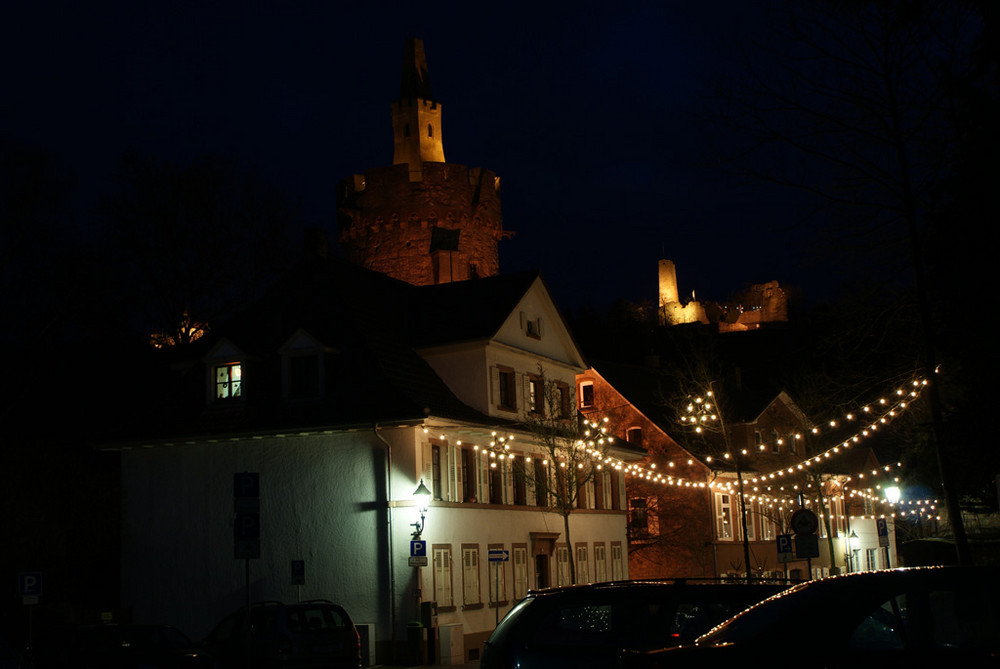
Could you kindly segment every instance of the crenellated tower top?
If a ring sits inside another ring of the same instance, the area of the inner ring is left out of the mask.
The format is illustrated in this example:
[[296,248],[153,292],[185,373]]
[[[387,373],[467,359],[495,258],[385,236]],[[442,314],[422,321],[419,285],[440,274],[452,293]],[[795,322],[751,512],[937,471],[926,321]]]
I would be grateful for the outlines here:
[[441,129],[441,105],[433,100],[422,41],[412,38],[406,42],[399,99],[393,103],[394,164],[371,168],[342,180],[337,189],[338,239],[346,257],[355,263],[416,285],[440,284],[499,274],[498,242],[514,234],[503,229],[499,177],[489,169],[445,163]]
[[392,121],[394,137],[394,151],[393,164],[408,164],[412,181],[421,181],[424,162],[445,162],[442,137],[442,105],[433,99],[422,39],[410,38],[405,43],[400,92],[400,98],[392,103]]

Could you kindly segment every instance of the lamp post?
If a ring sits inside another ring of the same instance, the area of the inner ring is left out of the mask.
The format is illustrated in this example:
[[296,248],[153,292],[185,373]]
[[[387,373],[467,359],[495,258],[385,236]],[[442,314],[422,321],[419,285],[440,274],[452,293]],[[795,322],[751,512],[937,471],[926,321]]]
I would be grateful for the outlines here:
[[857,554],[859,551],[858,544],[859,538],[855,531],[853,529],[847,539],[848,547],[848,555],[850,562],[850,571],[852,572],[856,571],[857,565],[856,566]]
[[[899,486],[890,486],[885,489],[884,493],[886,500],[892,508],[893,512],[892,517],[894,521],[895,515],[895,506],[899,501],[901,497],[901,492]],[[888,542],[885,547],[885,554],[886,566],[887,568],[891,567],[890,552]],[[893,533],[894,531],[894,523],[893,521]]]
[[431,491],[425,486],[423,479],[420,479],[418,487],[414,492],[413,495],[416,502],[419,514],[419,521],[410,524],[415,528],[413,535],[413,540],[419,540],[424,529],[426,515],[432,495]]

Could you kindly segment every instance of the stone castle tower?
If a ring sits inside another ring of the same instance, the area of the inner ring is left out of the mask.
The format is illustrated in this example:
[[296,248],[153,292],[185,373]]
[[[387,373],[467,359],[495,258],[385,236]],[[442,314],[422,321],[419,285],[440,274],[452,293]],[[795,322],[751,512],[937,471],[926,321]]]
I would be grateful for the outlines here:
[[422,40],[412,39],[405,43],[400,98],[391,104],[394,145],[393,164],[371,169],[343,180],[337,190],[339,241],[349,261],[417,285],[428,285],[495,275],[499,273],[498,242],[507,235],[502,226],[499,177],[489,170],[445,163],[442,134],[442,106],[432,95]]

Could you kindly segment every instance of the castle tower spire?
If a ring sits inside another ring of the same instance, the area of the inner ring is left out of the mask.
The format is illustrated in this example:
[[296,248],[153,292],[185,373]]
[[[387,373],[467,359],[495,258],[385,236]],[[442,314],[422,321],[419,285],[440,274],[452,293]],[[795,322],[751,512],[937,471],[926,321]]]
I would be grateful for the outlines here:
[[442,107],[432,96],[426,58],[422,40],[411,37],[405,43],[400,92],[400,98],[392,104],[392,121],[394,137],[394,151],[393,164],[409,164],[410,181],[421,181],[424,162],[445,162],[443,149],[441,119]]

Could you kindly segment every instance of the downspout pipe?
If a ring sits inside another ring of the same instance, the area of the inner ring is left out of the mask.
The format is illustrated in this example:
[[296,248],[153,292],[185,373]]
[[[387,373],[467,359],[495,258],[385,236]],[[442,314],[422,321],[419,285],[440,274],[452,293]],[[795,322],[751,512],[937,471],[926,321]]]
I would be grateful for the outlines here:
[[397,616],[395,602],[395,596],[396,588],[393,558],[395,554],[393,546],[393,508],[391,502],[392,493],[391,478],[392,467],[391,456],[391,446],[380,433],[378,422],[374,422],[372,427],[374,435],[384,445],[386,457],[386,468],[385,473],[387,520],[388,542],[387,542],[389,574],[389,603],[391,634],[391,658],[395,660],[395,651],[398,643],[397,632]]

